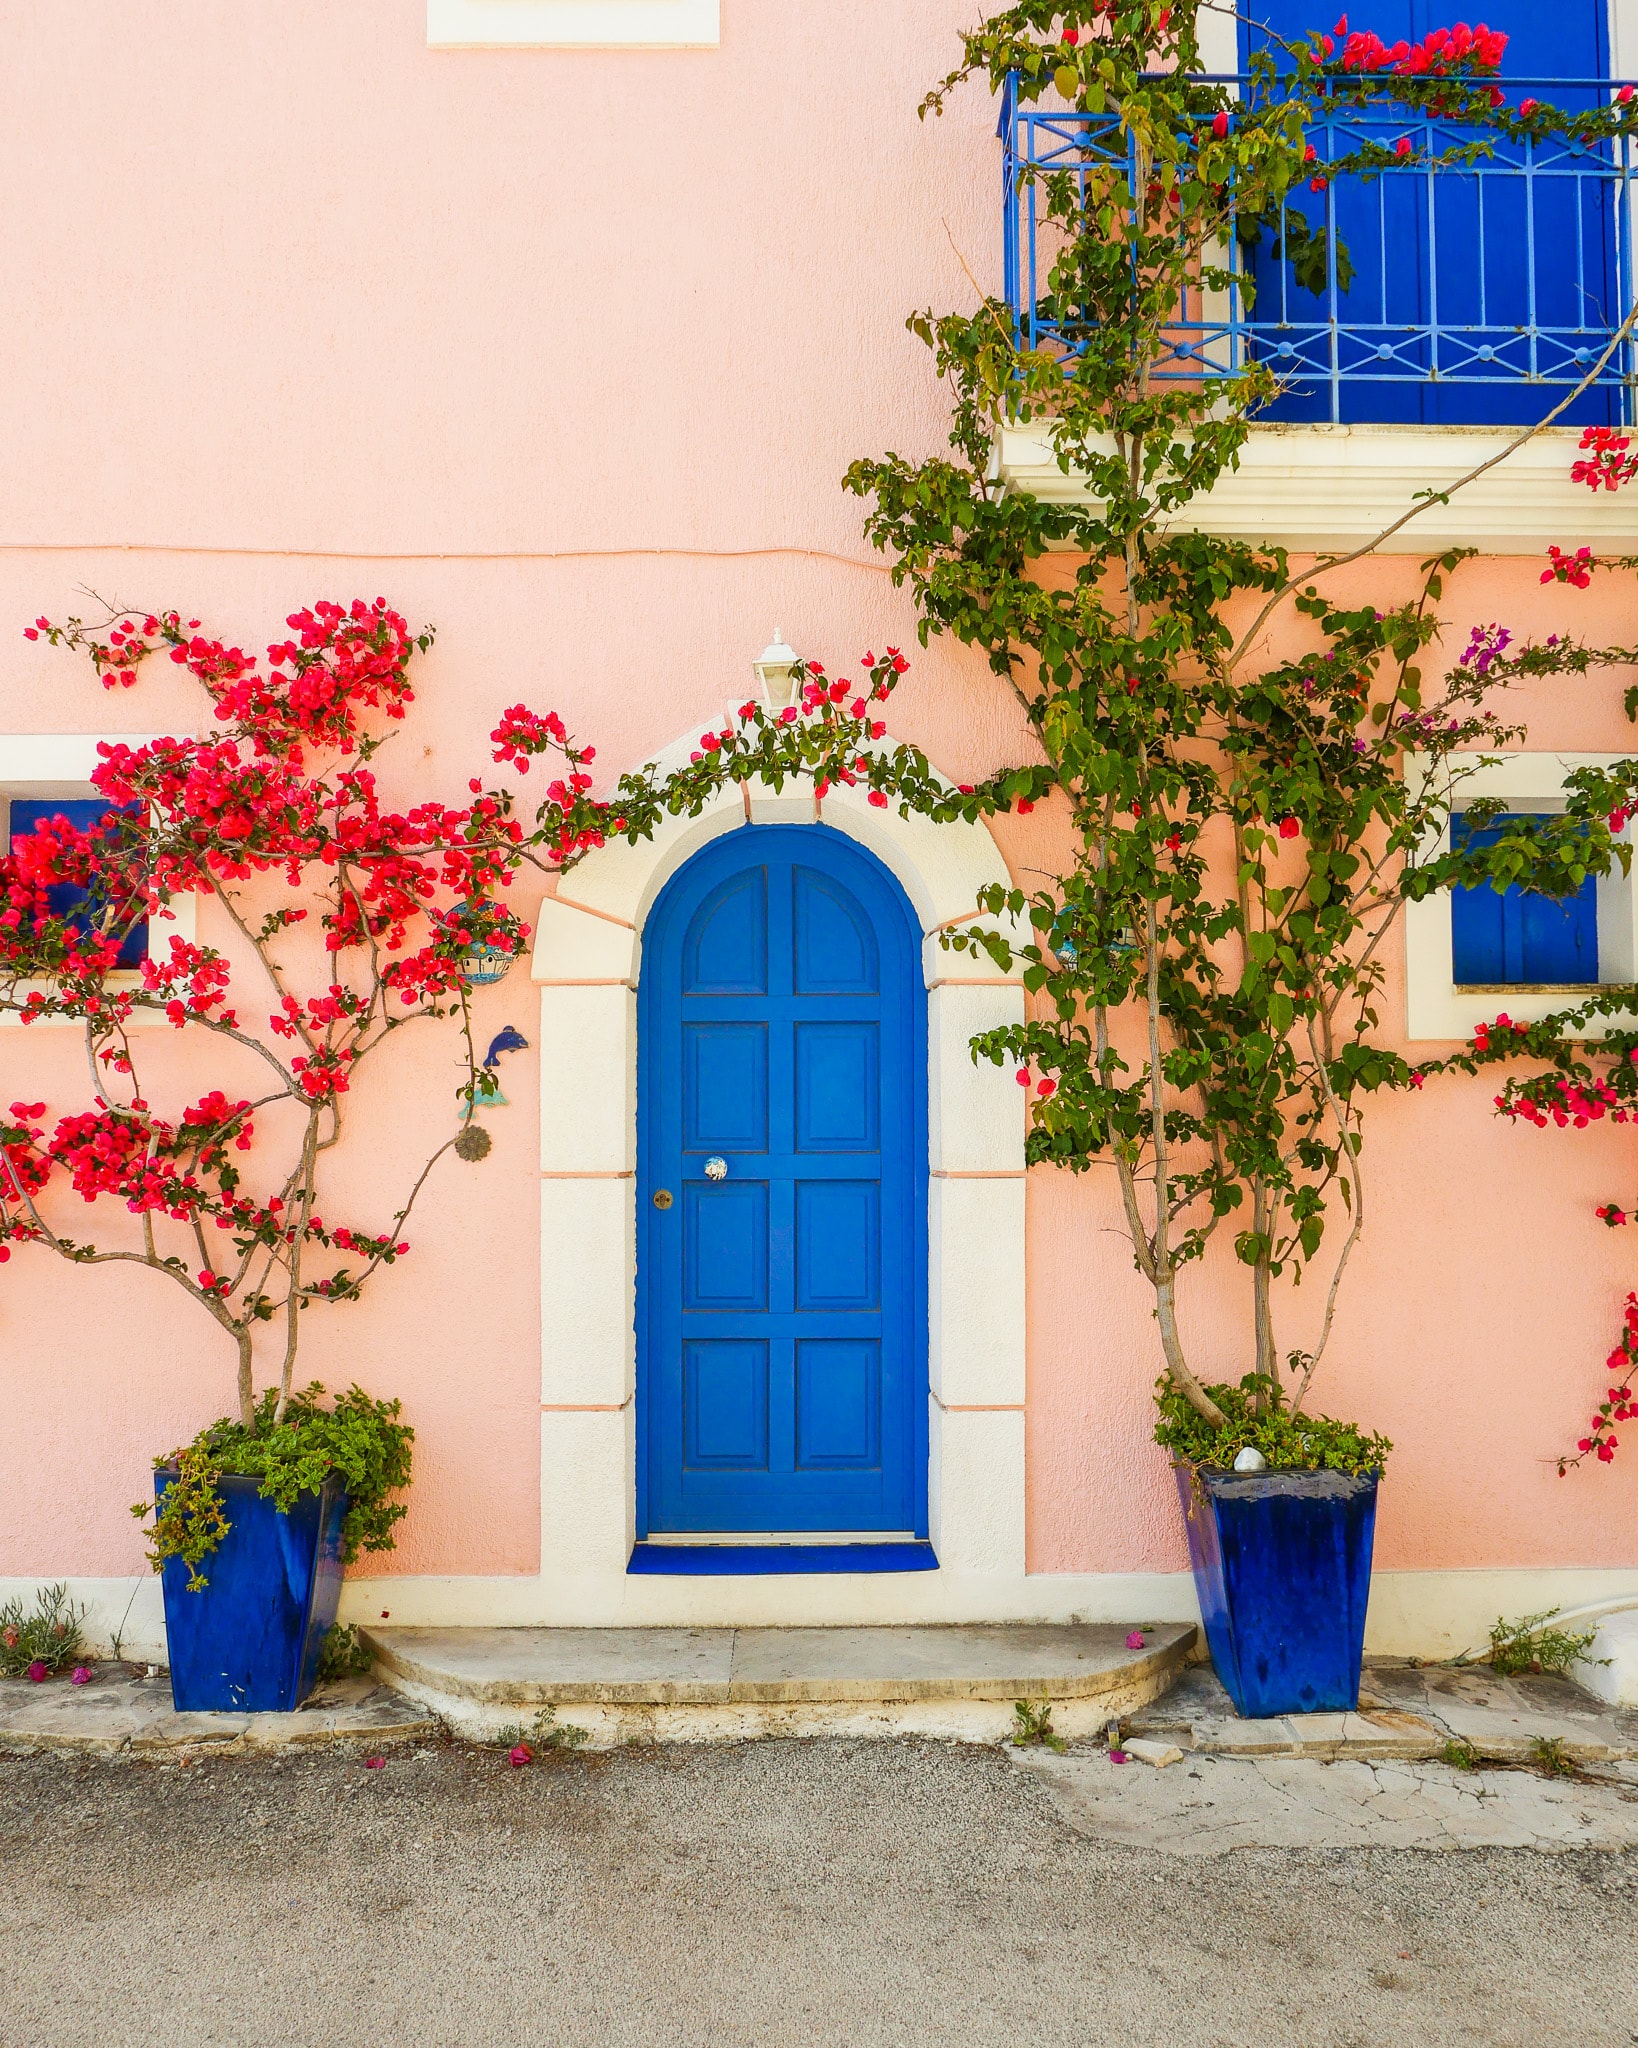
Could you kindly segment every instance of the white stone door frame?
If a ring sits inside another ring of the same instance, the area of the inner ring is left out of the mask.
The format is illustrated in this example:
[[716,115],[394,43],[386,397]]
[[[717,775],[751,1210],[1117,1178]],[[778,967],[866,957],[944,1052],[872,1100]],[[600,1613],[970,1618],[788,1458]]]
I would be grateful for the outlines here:
[[[998,1615],[1016,1603],[1025,1571],[1024,1394],[1025,1390],[1024,1109],[1013,1071],[970,1059],[972,1035],[1024,1017],[1020,977],[938,944],[939,930],[974,919],[979,889],[1011,881],[993,837],[982,824],[939,825],[867,805],[861,790],[775,792],[755,785],[724,790],[699,816],[665,819],[650,842],[614,841],[572,869],[540,907],[531,972],[540,989],[542,1348],[541,1425],[541,1619],[591,1621],[885,1620]],[[746,824],[824,822],[874,852],[901,882],[921,923],[928,1002],[929,1260],[929,1514],[939,1572],[724,1578],[626,1576],[635,1525],[636,1001],[643,924],[666,881],[704,844]],[[662,771],[685,761],[697,741],[685,738],[659,757]]]

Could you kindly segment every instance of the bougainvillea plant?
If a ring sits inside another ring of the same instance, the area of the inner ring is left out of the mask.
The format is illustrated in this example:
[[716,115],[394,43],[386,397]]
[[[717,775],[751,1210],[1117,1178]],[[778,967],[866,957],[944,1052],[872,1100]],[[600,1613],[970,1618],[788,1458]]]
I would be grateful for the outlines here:
[[[298,611],[263,663],[173,612],[115,613],[98,627],[38,620],[29,633],[85,655],[106,688],[131,687],[149,657],[164,652],[201,686],[209,725],[203,736],[101,746],[92,784],[111,807],[87,828],[59,816],[14,836],[0,872],[0,1006],[29,1025],[68,1021],[84,1036],[88,1092],[77,1107],[17,1100],[1,1132],[0,1251],[33,1242],[77,1263],[135,1262],[167,1277],[218,1324],[235,1348],[239,1421],[253,1426],[255,1337],[272,1325],[280,1354],[275,1420],[285,1415],[306,1305],[356,1299],[375,1273],[404,1255],[401,1228],[449,1134],[394,1203],[388,1228],[323,1215],[320,1164],[341,1135],[344,1105],[360,1073],[406,1025],[447,1015],[465,1044],[468,1101],[484,1091],[472,1043],[461,955],[480,945],[517,951],[524,928],[500,900],[524,836],[499,797],[477,793],[459,809],[428,801],[402,812],[382,804],[372,763],[385,734],[411,704],[410,664],[431,643],[380,600]],[[188,1099],[165,1109],[147,1075],[170,1031],[213,1045]],[[117,1242],[87,1241],[67,1223],[57,1190],[132,1219]],[[175,932],[177,902],[191,894],[213,910],[196,939]],[[122,959],[145,932],[134,972]]]
[[[948,634],[981,650],[1020,701],[1037,743],[1035,759],[965,793],[969,814],[1048,796],[1070,853],[1033,892],[992,890],[984,907],[1029,924],[953,936],[1023,970],[1033,1015],[976,1041],[981,1055],[1015,1065],[1030,1102],[1029,1160],[1112,1172],[1137,1269],[1153,1292],[1164,1410],[1179,1398],[1228,1444],[1231,1403],[1203,1381],[1178,1322],[1179,1279],[1225,1225],[1246,1275],[1252,1412],[1302,1406],[1330,1337],[1341,1280],[1366,1219],[1363,1105],[1373,1090],[1422,1082],[1380,1028],[1385,940],[1409,897],[1525,863],[1538,887],[1573,886],[1611,851],[1606,817],[1535,828],[1503,845],[1433,855],[1481,751],[1516,739],[1491,706],[1512,674],[1575,668],[1567,650],[1505,659],[1507,639],[1475,627],[1463,659],[1441,680],[1432,667],[1460,549],[1426,562],[1414,592],[1381,608],[1333,599],[1331,574],[1388,541],[1420,508],[1417,502],[1365,547],[1295,572],[1285,552],[1189,530],[1184,510],[1236,463],[1255,413],[1282,388],[1265,360],[1204,380],[1179,361],[1176,309],[1198,295],[1250,287],[1230,258],[1245,222],[1280,223],[1289,262],[1299,260],[1286,200],[1305,185],[1376,174],[1415,149],[1367,144],[1316,173],[1310,133],[1328,103],[1424,110],[1471,134],[1449,153],[1469,163],[1498,132],[1629,134],[1635,117],[1626,101],[1579,116],[1509,105],[1496,77],[1506,38],[1454,29],[1396,47],[1343,28],[1256,59],[1246,92],[1203,78],[1195,3],[1024,0],[965,33],[963,61],[923,102],[927,114],[975,76],[1026,106],[1053,92],[1082,118],[1084,143],[1017,175],[1036,184],[1045,281],[1034,324],[995,298],[959,313],[910,318],[953,396],[949,456],[860,460],[848,485],[871,502],[867,530],[918,603],[921,637]],[[997,431],[1032,422],[1084,493],[1043,496],[994,470]],[[1312,1274],[1319,1292],[1300,1343],[1279,1344],[1276,1315],[1296,1309],[1287,1288]],[[1269,666],[1267,635],[1281,614],[1299,627],[1290,656]]]
[[[1638,987],[1606,983],[1596,993],[1534,1021],[1515,1020],[1505,1012],[1478,1027],[1465,1053],[1441,1064],[1467,1070],[1528,1064],[1529,1071],[1509,1074],[1494,1102],[1498,1115],[1540,1129],[1585,1129],[1606,1121],[1618,1125],[1638,1120]],[[1585,848],[1582,867],[1571,866],[1548,893],[1565,894],[1589,873],[1606,874],[1617,861],[1630,875],[1632,849],[1625,830],[1638,810],[1638,757],[1578,768],[1565,777],[1564,818],[1555,828],[1562,846]],[[1619,1338],[1605,1360],[1606,1392],[1574,1448],[1557,1459],[1561,1477],[1590,1457],[1608,1465],[1620,1446],[1616,1426],[1638,1418],[1638,1295],[1627,1293]],[[1638,645],[1591,645],[1572,635],[1554,635],[1543,644],[1523,643],[1498,656],[1503,676],[1590,672],[1638,665]],[[1581,443],[1588,455],[1571,473],[1594,488],[1619,489],[1632,478],[1627,437],[1589,428]],[[1490,876],[1495,887],[1508,880],[1544,886],[1538,872],[1540,831],[1526,821],[1511,820],[1496,836],[1496,856],[1506,863]],[[1541,578],[1585,591],[1596,574],[1638,572],[1638,557],[1597,556],[1585,545],[1573,551],[1555,546]],[[1594,1208],[1597,1219],[1612,1230],[1628,1224],[1638,1203],[1609,1199]],[[1628,719],[1638,720],[1638,687],[1627,687],[1623,698]]]
[[[591,747],[575,743],[556,714],[510,706],[491,734],[495,758],[521,774],[542,759],[553,774],[531,819],[507,792],[472,781],[463,802],[387,806],[378,790],[375,756],[413,701],[412,664],[432,643],[383,601],[317,604],[293,615],[262,661],[171,611],[112,610],[96,625],[38,619],[26,635],[83,655],[106,688],[130,688],[151,656],[168,656],[201,686],[204,734],[101,746],[92,784],[109,808],[89,827],[58,815],[15,835],[0,864],[0,1009],[25,1025],[70,1024],[84,1039],[87,1092],[76,1105],[16,1100],[0,1125],[0,1261],[27,1244],[80,1264],[131,1263],[162,1275],[211,1317],[234,1347],[238,1429],[253,1435],[286,1422],[305,1309],[351,1301],[410,1248],[402,1233],[426,1178],[449,1149],[481,1156],[462,1120],[495,1086],[478,1062],[463,962],[473,952],[520,954],[530,930],[505,899],[526,868],[560,872],[617,832],[635,839],[737,780],[895,783],[935,807],[942,788],[915,749],[883,749],[882,706],[907,663],[895,650],[866,657],[859,683],[799,665],[792,706],[748,702],[674,771],[648,765],[594,796]],[[408,1027],[452,1029],[466,1072],[456,1100],[431,1116],[434,1145],[407,1185],[382,1203],[391,1220],[338,1218],[320,1185],[359,1078]],[[175,1032],[198,1042],[188,1097],[167,1108],[158,1049]],[[92,1242],[69,1221],[72,1195],[122,1224]],[[278,1365],[272,1402],[257,1400],[257,1337],[271,1330]],[[187,896],[201,905],[197,938],[169,929]]]

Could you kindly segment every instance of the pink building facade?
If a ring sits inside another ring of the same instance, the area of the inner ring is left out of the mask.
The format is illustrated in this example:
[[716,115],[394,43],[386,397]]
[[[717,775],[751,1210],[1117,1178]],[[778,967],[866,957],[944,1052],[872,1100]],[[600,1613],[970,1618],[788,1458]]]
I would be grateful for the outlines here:
[[[200,706],[168,669],[115,696],[20,628],[107,601],[180,610],[254,646],[312,598],[385,595],[412,623],[438,626],[413,718],[380,763],[394,797],[454,796],[489,768],[488,732],[507,703],[555,707],[607,771],[681,756],[743,696],[772,627],[835,671],[888,642],[914,657],[890,717],[955,782],[1019,759],[1028,739],[1016,706],[981,663],[948,643],[917,651],[914,617],[839,480],[856,455],[941,448],[946,409],[904,315],[996,289],[1002,252],[995,106],[975,87],[926,123],[914,111],[970,14],[950,1],[393,0],[255,11],[90,0],[41,12],[4,0],[15,112],[4,139],[9,311],[0,326],[0,801],[80,792],[101,738],[194,729]],[[699,1623],[1192,1617],[1196,1608],[1170,1470],[1150,1436],[1159,1347],[1105,1177],[1024,1168],[1021,1091],[965,1054],[971,1033],[1024,1014],[1017,983],[936,943],[985,886],[1052,865],[1053,811],[937,831],[853,799],[743,790],[637,847],[611,845],[519,909],[536,931],[533,955],[477,997],[481,1034],[518,1030],[483,1164],[444,1163],[417,1213],[413,1254],[363,1304],[314,1319],[303,1361],[328,1383],[401,1396],[416,1431],[416,1479],[397,1551],[349,1577],[342,1617],[413,1623]],[[823,823],[890,875],[915,921],[925,1022],[925,1520],[935,1571],[635,1575],[639,1386],[639,993],[651,913],[689,863],[739,829]],[[1555,1458],[1582,1430],[1633,1274],[1629,1249],[1591,1210],[1631,1191],[1632,1141],[1620,1128],[1545,1134],[1495,1119],[1492,1081],[1452,1078],[1371,1111],[1374,1202],[1320,1403],[1396,1442],[1381,1498],[1369,1647],[1435,1656],[1469,1647],[1496,1616],[1638,1595],[1638,1453],[1560,1480]],[[62,1578],[132,1645],[158,1649],[161,1608],[128,1507],[149,1489],[151,1458],[231,1405],[232,1356],[148,1274],[77,1273],[23,1250],[0,1274],[0,1407],[17,1453],[0,1512],[0,1593]],[[1571,485],[1575,431],[1557,430],[1335,583],[1360,602],[1410,589],[1421,556],[1453,540],[1482,550],[1451,579],[1451,617],[1630,642],[1630,602],[1614,580],[1583,594],[1538,580],[1548,543],[1635,548],[1638,504]],[[1219,528],[1313,552],[1356,540],[1505,438],[1482,428],[1269,426],[1202,516]],[[431,1043],[406,1045],[359,1090],[334,1185],[364,1215],[432,1148],[460,1077]],[[1566,766],[1630,748],[1619,675],[1521,693],[1527,747],[1494,773],[1496,795],[1551,809]],[[1458,990],[1437,902],[1397,934],[1388,997],[1407,1051],[1431,1058],[1504,1003]],[[0,1032],[5,1098],[64,1100],[83,1088],[83,1044],[71,1028]],[[1232,1272],[1191,1275],[1186,1331],[1214,1375],[1239,1377],[1249,1341]],[[1613,884],[1598,909],[1606,979],[1635,979],[1634,892]],[[1038,445],[1020,433],[997,444],[1002,475],[1057,489]]]

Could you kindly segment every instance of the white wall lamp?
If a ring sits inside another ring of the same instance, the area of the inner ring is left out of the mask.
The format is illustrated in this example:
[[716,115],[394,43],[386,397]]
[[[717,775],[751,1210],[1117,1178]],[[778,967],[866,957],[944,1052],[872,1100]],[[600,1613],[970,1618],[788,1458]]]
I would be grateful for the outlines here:
[[753,671],[759,680],[765,701],[771,709],[782,710],[793,702],[795,687],[795,672],[800,660],[795,650],[785,643],[781,627],[775,625],[771,642],[753,662]]

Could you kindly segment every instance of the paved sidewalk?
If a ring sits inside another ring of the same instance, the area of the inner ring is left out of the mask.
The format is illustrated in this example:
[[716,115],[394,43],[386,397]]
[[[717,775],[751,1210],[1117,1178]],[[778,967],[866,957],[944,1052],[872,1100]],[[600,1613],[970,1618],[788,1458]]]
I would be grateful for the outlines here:
[[36,1685],[25,1679],[0,1681],[0,1752],[63,1749],[138,1756],[283,1748],[361,1738],[376,1744],[426,1737],[439,1731],[435,1717],[369,1678],[341,1680],[318,1687],[297,1713],[178,1713],[173,1706],[168,1672],[147,1676],[136,1667],[105,1662],[92,1665],[91,1683],[74,1688],[64,1676]]
[[1241,1719],[1209,1665],[1192,1666],[1161,1698],[1121,1719],[1122,1734],[1224,1757],[1280,1757],[1440,1759],[1452,1744],[1467,1745],[1480,1759],[1529,1762],[1541,1741],[1557,1743],[1568,1758],[1579,1763],[1638,1758],[1638,1711],[1607,1706],[1567,1679],[1529,1675],[1501,1678],[1486,1666],[1417,1665],[1383,1661],[1366,1665],[1358,1714],[1294,1715],[1271,1720]]

